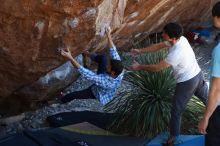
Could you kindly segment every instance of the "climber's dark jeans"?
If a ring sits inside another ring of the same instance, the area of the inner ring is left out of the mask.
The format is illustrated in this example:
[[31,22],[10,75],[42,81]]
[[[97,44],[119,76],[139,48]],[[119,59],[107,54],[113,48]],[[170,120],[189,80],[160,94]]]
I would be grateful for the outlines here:
[[[96,99],[96,98],[93,93],[92,90],[92,86],[94,85],[91,85],[91,86],[83,90],[79,91],[75,91],[68,94],[64,96],[60,99],[61,101],[61,103],[66,103],[72,101],[74,99]],[[92,54],[91,56],[91,60],[95,61],[95,63],[96,61],[98,65],[97,74],[99,74],[106,73],[107,71],[107,59],[106,55],[100,55]]]
[[66,103],[72,101],[74,99],[96,99],[96,98],[93,93],[91,89],[92,86],[89,87],[83,90],[79,91],[75,91],[68,94],[64,96],[60,99],[62,103]]
[[185,109],[187,104],[193,95],[197,96],[205,105],[207,104],[208,92],[208,87],[203,77],[202,72],[200,72],[200,73],[191,79],[187,81],[183,82],[177,83],[174,95],[172,101],[171,117],[170,124],[170,135],[173,136],[177,136],[180,134],[181,116]]
[[107,55],[106,54],[102,55],[92,54],[90,58],[91,58],[92,61],[96,62],[98,66],[97,69],[97,74],[102,74],[107,72]]

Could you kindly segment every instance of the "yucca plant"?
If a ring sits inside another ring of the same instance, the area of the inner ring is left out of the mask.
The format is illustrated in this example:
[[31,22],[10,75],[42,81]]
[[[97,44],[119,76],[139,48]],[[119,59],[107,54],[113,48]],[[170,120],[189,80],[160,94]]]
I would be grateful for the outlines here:
[[[127,90],[119,94],[119,96],[109,103],[106,107],[107,110],[115,111],[116,115],[113,121],[111,128],[113,131],[138,136],[151,138],[161,132],[167,131],[169,127],[170,114],[171,106],[171,102],[175,87],[175,81],[170,73],[172,73],[171,68],[169,68],[156,73],[154,73],[143,71],[133,71],[126,73],[125,80],[131,86],[130,91],[128,87]],[[198,118],[198,114],[202,115],[201,114],[205,106],[194,96],[188,105],[187,109],[184,115],[182,127],[186,133],[194,131],[193,128],[195,129],[197,124]],[[150,53],[134,58],[141,64],[153,64],[157,63],[166,56],[167,52],[168,51],[164,50],[159,52],[154,53]],[[125,61],[129,65],[132,61],[132,57],[127,55],[122,55]],[[135,46],[135,48],[141,47],[139,48],[145,47],[138,44],[140,46]],[[189,118],[193,120],[184,120]]]
[[[170,117],[171,97],[172,97],[175,85],[175,81],[171,75],[171,70],[170,68],[156,73],[152,73],[144,71],[138,71],[130,72],[126,74],[125,80],[133,85],[133,90],[127,93],[123,93],[121,97],[115,99],[108,105],[108,109],[117,109],[116,111],[117,115],[113,123],[113,127],[118,130],[138,136],[152,137],[162,131],[167,130],[168,125]],[[166,51],[161,51],[157,53],[148,54],[140,56],[137,61],[142,64],[151,64],[159,62],[166,55]]]
[[183,123],[182,126],[182,132],[186,134],[200,134],[198,133],[198,129],[197,127],[198,123],[201,118],[201,117],[203,114],[205,107],[205,105],[195,96],[194,95],[187,105],[186,111],[184,112],[182,122]]

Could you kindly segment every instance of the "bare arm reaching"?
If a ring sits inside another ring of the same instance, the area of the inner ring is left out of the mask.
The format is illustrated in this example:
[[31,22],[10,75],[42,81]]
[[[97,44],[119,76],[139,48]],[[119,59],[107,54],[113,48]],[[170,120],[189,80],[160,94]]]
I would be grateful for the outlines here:
[[114,46],[114,44],[112,40],[111,33],[111,28],[109,26],[107,29],[106,27],[106,32],[108,39],[109,48],[113,48]]
[[202,120],[199,122],[198,129],[200,133],[204,134],[208,133],[206,131],[208,124],[210,118],[213,113],[218,105],[218,104],[220,100],[220,78],[213,77],[212,83],[208,99],[208,105],[206,109],[205,113]]
[[109,27],[110,28],[106,28],[106,32],[108,40],[109,47],[110,57],[113,59],[117,60],[121,60],[121,59],[114,44],[112,40],[111,33],[111,28]]
[[65,57],[66,58],[71,61],[72,65],[76,68],[79,69],[81,65],[73,58],[70,51],[68,47],[67,47],[65,52],[65,50],[61,50],[61,55]]
[[134,62],[130,68],[130,69],[135,71],[142,70],[150,72],[158,72],[165,68],[167,68],[171,66],[171,65],[167,63],[163,60],[157,64],[147,65],[142,65],[137,62]]
[[161,43],[151,45],[151,46],[145,48],[139,49],[133,49],[132,48],[131,53],[133,56],[141,54],[141,53],[154,52],[158,51],[164,48],[170,47],[169,43],[167,42],[159,42]]

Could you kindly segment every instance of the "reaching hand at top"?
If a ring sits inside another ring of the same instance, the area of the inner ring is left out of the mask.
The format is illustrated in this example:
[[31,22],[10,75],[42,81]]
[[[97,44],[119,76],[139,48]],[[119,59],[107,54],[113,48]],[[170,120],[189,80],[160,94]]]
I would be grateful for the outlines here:
[[69,49],[69,47],[67,47],[66,50],[61,50],[61,55],[70,60],[73,59],[73,58]]
[[108,27],[107,28],[106,26],[105,31],[107,35],[111,35],[111,31],[112,31],[110,26]]
[[111,48],[115,45],[114,44],[112,40],[111,33],[111,28],[110,27],[106,27],[105,30],[108,38],[109,48]]
[[69,60],[70,60],[73,66],[78,69],[80,68],[80,64],[73,58],[69,49],[69,47],[67,47],[66,50],[61,50],[61,55],[68,59]]

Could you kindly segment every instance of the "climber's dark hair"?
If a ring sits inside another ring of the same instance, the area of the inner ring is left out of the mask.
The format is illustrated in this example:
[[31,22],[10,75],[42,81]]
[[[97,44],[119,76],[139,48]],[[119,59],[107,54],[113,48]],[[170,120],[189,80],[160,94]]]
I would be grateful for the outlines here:
[[116,76],[117,76],[122,73],[122,72],[124,68],[124,67],[121,61],[119,60],[111,59],[110,62],[111,66],[111,70],[114,71]]

